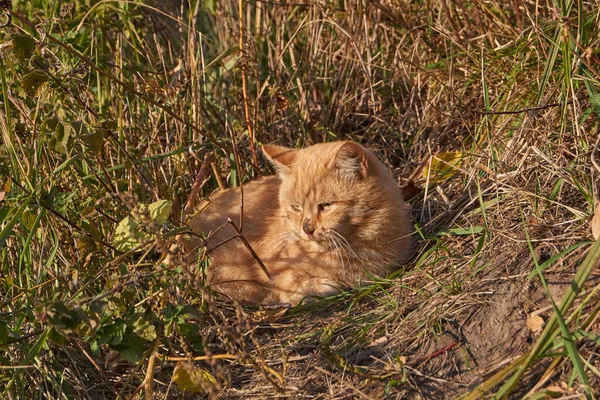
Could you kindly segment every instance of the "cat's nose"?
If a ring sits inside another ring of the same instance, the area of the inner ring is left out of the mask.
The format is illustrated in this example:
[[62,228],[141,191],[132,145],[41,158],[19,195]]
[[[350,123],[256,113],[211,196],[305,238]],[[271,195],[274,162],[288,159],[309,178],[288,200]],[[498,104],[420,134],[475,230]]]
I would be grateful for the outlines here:
[[303,228],[304,232],[308,235],[312,235],[314,232],[316,228],[316,227],[309,218],[308,218],[304,220],[303,224]]

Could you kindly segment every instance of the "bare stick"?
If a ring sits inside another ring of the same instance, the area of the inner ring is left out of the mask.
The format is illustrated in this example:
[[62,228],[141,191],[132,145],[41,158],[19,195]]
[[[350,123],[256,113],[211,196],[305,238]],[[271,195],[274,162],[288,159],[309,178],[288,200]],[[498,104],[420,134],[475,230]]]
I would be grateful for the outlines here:
[[242,88],[245,115],[246,123],[250,140],[251,151],[253,155],[253,160],[255,165],[258,165],[257,155],[256,154],[254,134],[253,127],[251,122],[249,109],[247,89],[246,63],[247,61],[245,52],[244,33],[244,0],[238,0],[239,10],[239,48],[243,55],[242,65],[241,66]]
[[598,150],[600,143],[600,122],[597,129],[597,133],[598,135],[596,141],[591,153],[591,159],[592,163],[596,169],[600,172],[600,166],[597,161],[595,155]]
[[218,185],[221,190],[225,189],[225,185],[221,176],[218,168],[215,163],[212,163],[211,165],[213,172],[213,174],[217,181]]
[[236,166],[240,190],[240,206],[239,229],[241,233],[243,230],[244,193],[243,186],[243,181],[241,172],[241,165],[237,148],[237,143],[234,130],[230,129],[234,156],[234,159]]
[[268,271],[263,263],[255,252],[252,248],[248,241],[247,241],[233,221],[229,218],[228,217],[228,222],[232,227],[247,249],[248,249],[252,256],[257,262],[269,280],[271,280],[271,277]]
[[184,209],[184,216],[188,214],[193,210],[196,200],[201,189],[206,182],[210,174],[209,169],[210,166],[214,160],[214,158],[211,153],[206,153],[201,168],[197,175],[190,195]]

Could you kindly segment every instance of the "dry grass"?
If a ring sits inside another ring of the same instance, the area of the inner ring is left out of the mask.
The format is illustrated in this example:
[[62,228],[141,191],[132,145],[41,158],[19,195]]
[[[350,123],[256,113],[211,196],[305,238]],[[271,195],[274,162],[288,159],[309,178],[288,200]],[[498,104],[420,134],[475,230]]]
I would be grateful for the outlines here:
[[[592,2],[475,1],[241,2],[50,2],[13,3],[12,26],[0,29],[0,129],[3,145],[0,151],[0,383],[3,398],[160,398],[231,397],[404,398],[598,396],[600,361],[598,242],[592,245],[589,224],[600,173],[591,162],[599,130],[599,5]],[[185,221],[185,207],[195,182],[205,196],[218,186],[232,186],[266,171],[255,144],[273,142],[299,146],[343,138],[356,140],[372,149],[390,166],[401,185],[414,190],[413,214],[421,239],[413,260],[392,276],[373,285],[285,310],[259,310],[222,302],[201,286],[203,260],[191,271],[161,265],[160,256]],[[113,242],[118,222],[131,214],[140,225],[132,251],[125,251]],[[442,181],[423,175],[423,166],[457,152],[463,154],[460,164]],[[140,206],[160,200],[173,202],[168,224]],[[173,380],[194,385],[201,393],[182,391]],[[203,378],[184,379],[181,371],[204,373]],[[206,156],[214,159],[212,171],[201,169]],[[545,323],[539,331],[533,325],[539,318]]]

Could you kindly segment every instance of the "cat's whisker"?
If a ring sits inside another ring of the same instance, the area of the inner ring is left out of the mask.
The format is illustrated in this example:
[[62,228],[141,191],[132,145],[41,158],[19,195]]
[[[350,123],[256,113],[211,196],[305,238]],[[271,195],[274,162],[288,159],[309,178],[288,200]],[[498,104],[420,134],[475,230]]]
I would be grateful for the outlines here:
[[339,244],[340,252],[342,259],[342,264],[344,265],[344,269],[350,268],[352,266],[352,262],[351,257],[348,251],[348,250],[344,244],[340,239],[336,237],[336,240]]
[[[333,246],[332,252],[335,252],[342,265],[342,269],[345,269],[344,255],[347,259],[347,253],[345,249],[342,244],[339,240],[335,235],[333,235],[328,237],[328,238]],[[348,261],[349,263],[349,258]]]
[[[342,268],[342,269],[346,270],[346,265],[345,261],[347,261],[348,267],[350,267],[352,263],[351,262],[350,256],[347,249],[345,244],[335,235],[331,237],[334,241],[336,243],[336,247],[341,260]],[[345,260],[344,262],[344,258],[345,256]]]
[[343,271],[345,268],[343,258],[341,255],[340,249],[337,243],[336,242],[334,237],[328,237],[329,246],[331,247],[331,252],[337,256],[339,262],[340,262]]
[[294,241],[294,235],[289,232],[281,232],[273,237],[273,238],[264,245],[269,248],[273,248],[273,251],[277,252],[281,250],[285,245]]

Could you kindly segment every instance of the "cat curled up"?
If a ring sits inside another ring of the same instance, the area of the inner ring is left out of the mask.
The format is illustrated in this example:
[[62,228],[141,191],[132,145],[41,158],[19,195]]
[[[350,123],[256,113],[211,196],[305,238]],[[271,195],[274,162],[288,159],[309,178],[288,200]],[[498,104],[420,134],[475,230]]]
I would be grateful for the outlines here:
[[[256,254],[251,253],[239,237],[229,240],[235,234],[234,227],[226,223],[229,219],[239,226],[241,199],[240,188],[218,191],[211,199],[200,206],[201,211],[189,223],[191,230],[207,235],[206,246],[210,259],[206,283],[213,289],[235,300],[262,305],[295,305],[307,296],[325,296],[346,288],[355,287],[375,276],[382,277],[396,269],[410,254],[412,225],[409,216],[409,206],[403,201],[397,183],[383,163],[370,151],[351,141],[317,144],[301,150],[266,144],[262,148],[265,157],[276,167],[277,175],[264,177],[243,185],[243,236]],[[202,240],[195,238],[184,243],[189,262],[195,261]],[[262,267],[256,259],[256,255],[262,262]]]

